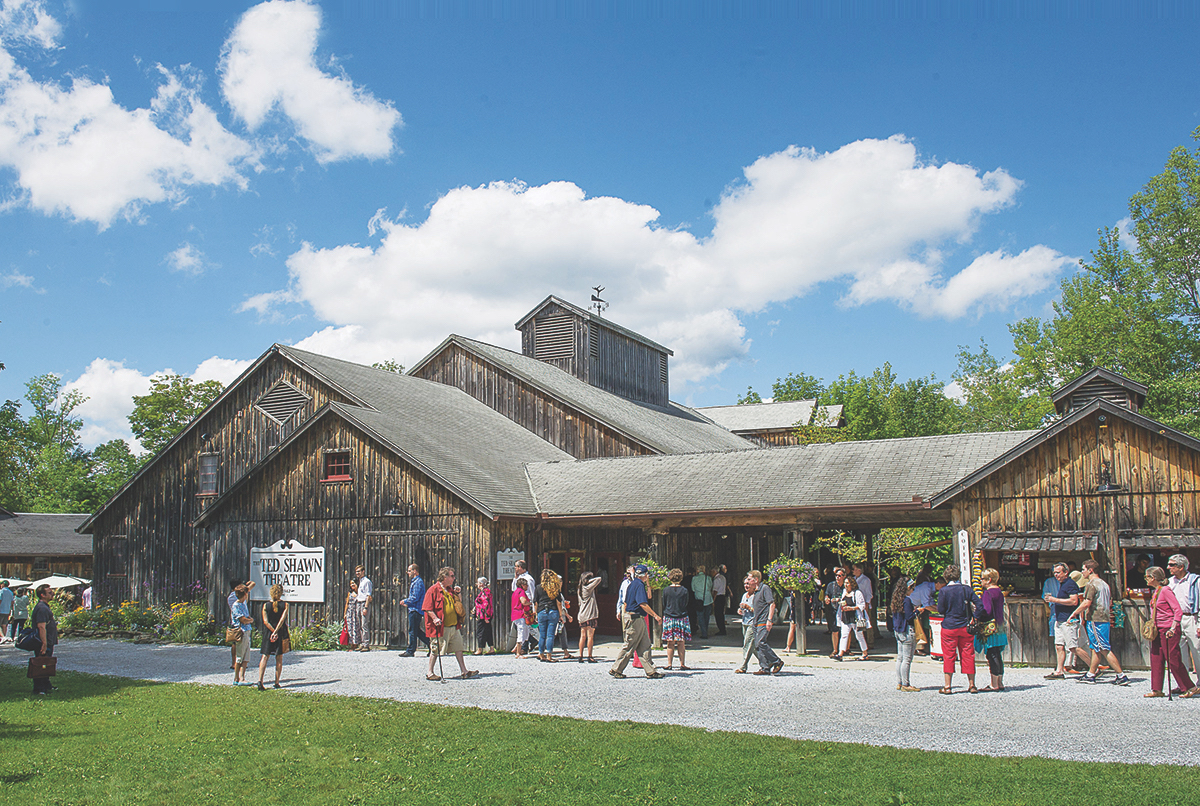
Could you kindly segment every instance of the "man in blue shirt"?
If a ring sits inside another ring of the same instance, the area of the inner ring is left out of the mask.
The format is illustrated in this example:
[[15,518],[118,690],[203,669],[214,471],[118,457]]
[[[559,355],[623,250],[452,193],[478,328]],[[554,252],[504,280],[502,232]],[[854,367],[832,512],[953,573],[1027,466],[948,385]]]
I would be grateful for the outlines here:
[[625,679],[623,671],[636,652],[649,679],[658,679],[666,676],[653,665],[650,655],[651,641],[647,630],[646,615],[661,623],[662,619],[650,606],[647,593],[648,569],[645,565],[640,564],[634,567],[634,575],[626,591],[625,597],[623,627],[623,645],[609,674],[618,679]]
[[1058,562],[1053,569],[1054,577],[1058,584],[1057,595],[1044,594],[1042,599],[1052,606],[1054,622],[1054,639],[1056,654],[1056,669],[1052,673],[1045,675],[1045,679],[1054,680],[1062,679],[1066,676],[1064,666],[1068,657],[1078,656],[1086,666],[1088,658],[1078,646],[1079,636],[1079,620],[1070,618],[1079,603],[1081,590],[1069,574],[1067,564]]
[[408,612],[408,633],[409,643],[406,651],[400,654],[405,657],[413,657],[416,651],[418,639],[429,649],[430,644],[423,627],[423,615],[422,606],[424,599],[426,587],[419,573],[419,566],[414,563],[407,568],[407,574],[410,579],[410,591],[403,603]]

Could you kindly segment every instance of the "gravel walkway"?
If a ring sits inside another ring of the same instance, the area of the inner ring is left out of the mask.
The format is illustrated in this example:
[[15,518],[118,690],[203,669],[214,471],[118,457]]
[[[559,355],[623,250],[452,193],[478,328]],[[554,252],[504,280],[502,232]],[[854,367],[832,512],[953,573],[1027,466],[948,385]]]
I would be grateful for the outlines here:
[[[468,667],[482,672],[477,680],[425,681],[425,657],[405,658],[390,650],[361,653],[291,653],[284,662],[284,686],[289,690],[379,698],[603,720],[632,720],[806,739],[976,753],[997,756],[1034,756],[1087,761],[1117,761],[1195,765],[1200,764],[1200,731],[1173,731],[1174,742],[1162,742],[1162,724],[1200,724],[1200,700],[1144,700],[1148,688],[1148,672],[1131,672],[1132,687],[1043,680],[1044,669],[1013,669],[1006,672],[1006,693],[939,696],[940,665],[921,658],[913,666],[913,684],[924,689],[920,694],[895,691],[894,659],[836,663],[820,656],[785,657],[785,670],[776,677],[732,674],[740,653],[728,646],[688,651],[690,672],[672,672],[663,680],[647,680],[631,666],[628,679],[615,681],[606,672],[618,646],[608,642],[596,651],[601,663],[560,662],[552,665],[500,655],[468,658]],[[114,640],[67,640],[58,649],[60,669],[162,681],[225,685],[231,683],[228,648],[188,645],[140,645]],[[1109,726],[1098,746],[1085,746],[1089,732],[1067,731],[1062,726],[1098,720]],[[9,647],[0,648],[0,663],[24,664],[28,656]],[[447,673],[458,674],[452,659],[445,666]],[[987,679],[985,663],[978,678],[982,686]]]

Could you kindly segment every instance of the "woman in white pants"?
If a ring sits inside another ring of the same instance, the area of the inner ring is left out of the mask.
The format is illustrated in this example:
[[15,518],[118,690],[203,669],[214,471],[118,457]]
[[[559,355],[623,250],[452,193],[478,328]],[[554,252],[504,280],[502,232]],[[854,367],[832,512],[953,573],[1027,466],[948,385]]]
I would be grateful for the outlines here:
[[858,621],[865,622],[867,605],[864,596],[859,590],[853,575],[847,575],[844,581],[843,595],[839,601],[837,616],[840,629],[840,637],[839,652],[832,657],[837,660],[842,660],[849,646],[849,639],[852,630],[857,640],[862,653],[859,659],[868,660],[868,648],[864,634],[861,628],[857,626]]

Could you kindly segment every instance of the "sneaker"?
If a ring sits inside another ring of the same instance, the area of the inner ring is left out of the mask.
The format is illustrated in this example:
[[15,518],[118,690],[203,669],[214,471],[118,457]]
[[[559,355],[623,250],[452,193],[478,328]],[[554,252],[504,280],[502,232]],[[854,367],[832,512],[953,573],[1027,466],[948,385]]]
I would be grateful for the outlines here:
[[1130,686],[1130,681],[1126,675],[1122,674],[1116,676],[1112,682],[1114,685],[1123,686]]
[[1084,674],[1077,678],[1080,682],[1090,684],[1094,684],[1098,681],[1094,675]]

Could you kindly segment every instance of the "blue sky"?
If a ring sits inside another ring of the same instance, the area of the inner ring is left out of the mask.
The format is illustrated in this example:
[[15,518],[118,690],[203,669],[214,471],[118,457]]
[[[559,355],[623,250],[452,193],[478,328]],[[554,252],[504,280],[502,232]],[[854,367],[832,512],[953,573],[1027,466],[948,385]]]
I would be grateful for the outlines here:
[[831,378],[890,362],[902,378],[934,373],[949,382],[958,346],[986,341],[1005,354],[1009,321],[1046,314],[1059,285],[1095,245],[1097,229],[1121,221],[1129,198],[1200,125],[1199,12],[1193,4],[678,3],[135,2],[0,0],[0,362],[0,397],[19,398],[28,377],[51,371],[85,394],[85,443],[126,435],[131,400],[161,370],[226,381],[276,341],[365,362],[391,357],[410,366],[451,331],[518,348],[513,322],[550,292],[585,305],[591,285],[606,285],[609,317],[673,347],[672,396],[695,406],[731,403],[749,384],[766,393],[774,379],[794,370]]

